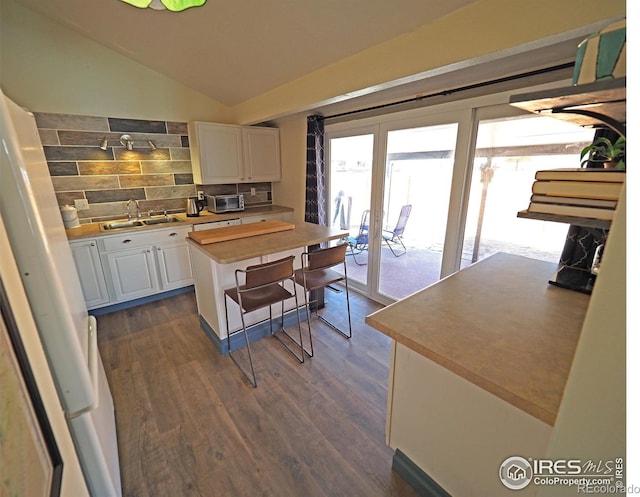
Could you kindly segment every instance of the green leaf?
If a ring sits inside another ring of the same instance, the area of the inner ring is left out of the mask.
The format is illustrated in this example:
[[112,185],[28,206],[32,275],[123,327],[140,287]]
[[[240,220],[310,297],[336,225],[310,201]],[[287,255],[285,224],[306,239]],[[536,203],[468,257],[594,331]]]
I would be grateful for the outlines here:
[[151,2],[151,0],[120,0],[122,1],[129,4],[139,8],[147,8]]
[[169,10],[176,12],[182,11],[189,8],[203,6],[206,2],[206,0],[160,0],[167,8]]
[[[160,0],[163,5],[169,10],[174,12],[178,12],[193,7],[197,7],[201,6],[205,4],[207,0]],[[152,0],[120,0],[129,4],[139,8],[148,8],[150,5]]]

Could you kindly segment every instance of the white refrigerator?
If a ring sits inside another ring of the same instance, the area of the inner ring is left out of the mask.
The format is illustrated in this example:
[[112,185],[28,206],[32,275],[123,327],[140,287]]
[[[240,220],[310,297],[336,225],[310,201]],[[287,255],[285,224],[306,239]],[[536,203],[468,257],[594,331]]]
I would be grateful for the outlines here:
[[120,473],[113,401],[97,346],[97,324],[95,318],[88,314],[79,280],[67,239],[34,116],[13,102],[0,91],[0,211],[27,295],[33,316],[42,342],[87,484],[93,497],[121,497]]

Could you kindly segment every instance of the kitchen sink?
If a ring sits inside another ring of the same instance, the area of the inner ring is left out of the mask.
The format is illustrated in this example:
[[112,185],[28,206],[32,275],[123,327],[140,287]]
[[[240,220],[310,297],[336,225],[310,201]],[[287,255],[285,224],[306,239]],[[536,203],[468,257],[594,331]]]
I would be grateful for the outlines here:
[[115,221],[103,223],[100,224],[100,229],[104,231],[108,231],[127,228],[140,227],[144,226],[142,221],[136,220],[118,220],[120,221]]
[[110,231],[122,229],[139,228],[147,226],[170,223],[181,222],[183,221],[177,217],[171,216],[161,216],[163,217],[127,220],[119,220],[102,223],[100,225],[100,231]]
[[172,216],[165,216],[163,217],[146,219],[142,221],[145,225],[152,225],[177,222],[182,222],[182,220],[176,217]]

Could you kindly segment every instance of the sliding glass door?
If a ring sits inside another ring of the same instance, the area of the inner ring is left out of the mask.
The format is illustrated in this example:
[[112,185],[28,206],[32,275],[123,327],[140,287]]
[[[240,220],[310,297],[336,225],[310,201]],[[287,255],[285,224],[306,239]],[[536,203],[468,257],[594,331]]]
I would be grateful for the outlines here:
[[449,114],[444,122],[441,117],[397,122],[357,128],[334,129],[327,132],[326,143],[329,167],[330,205],[331,225],[350,231],[347,259],[349,279],[356,287],[374,299],[386,303],[402,298],[439,280],[442,269],[441,265],[450,201],[458,127],[457,116]]
[[326,146],[329,168],[328,174],[330,191],[329,200],[330,225],[351,232],[351,249],[346,256],[349,266],[348,275],[353,284],[363,290],[367,289],[368,270],[368,220],[371,207],[371,199],[374,134],[378,131],[374,128],[367,130],[351,130],[343,135],[327,135]]
[[393,299],[402,298],[439,280],[441,271],[442,252],[445,239],[458,126],[456,122],[436,125],[391,130],[386,132],[386,151],[381,231],[377,293]]

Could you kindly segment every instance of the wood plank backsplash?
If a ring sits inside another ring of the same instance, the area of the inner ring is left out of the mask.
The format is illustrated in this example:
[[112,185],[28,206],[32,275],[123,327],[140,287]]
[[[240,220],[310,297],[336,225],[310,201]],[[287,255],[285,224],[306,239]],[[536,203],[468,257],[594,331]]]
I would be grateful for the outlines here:
[[[230,184],[224,185],[195,185],[193,179],[187,123],[176,122],[46,113],[35,113],[35,117],[59,205],[74,205],[75,199],[87,199],[90,209],[78,211],[82,223],[102,221],[121,218],[126,215],[126,204],[129,199],[137,200],[143,212],[153,211],[184,212],[187,197],[196,195],[198,189],[209,195],[241,193],[249,193],[252,187],[256,189],[256,195],[246,197],[247,206],[268,205],[272,202],[271,183]],[[133,140],[133,150],[129,151],[119,142],[121,134],[129,134]],[[98,147],[105,136],[108,141],[108,149],[103,151]],[[157,149],[151,150],[147,140],[152,140]]]

